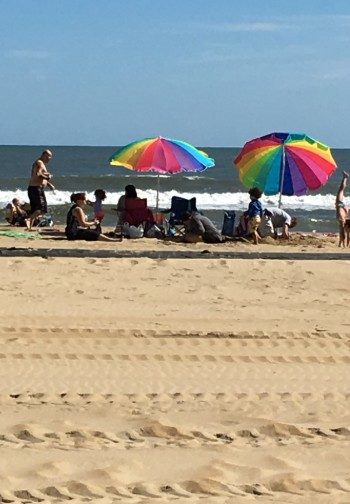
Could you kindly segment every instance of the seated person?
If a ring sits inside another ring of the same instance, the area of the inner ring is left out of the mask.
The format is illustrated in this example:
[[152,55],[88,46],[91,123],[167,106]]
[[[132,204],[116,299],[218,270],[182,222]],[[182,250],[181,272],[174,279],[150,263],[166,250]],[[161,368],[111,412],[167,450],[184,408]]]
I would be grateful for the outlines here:
[[[275,237],[277,237],[277,230],[281,228],[282,230],[282,238],[289,239],[289,229],[295,227],[297,224],[297,219],[294,217],[292,217],[286,212],[280,208],[275,208],[271,207],[264,210],[264,214],[270,219],[273,227]],[[259,234],[260,232],[260,226],[259,228]]]
[[130,185],[125,186],[125,193],[119,199],[116,208],[112,209],[117,212],[117,225],[119,225],[123,223],[122,219],[122,215],[125,210],[125,200],[129,198],[138,198],[137,193],[135,186],[130,184]]
[[71,200],[73,204],[67,215],[65,233],[68,240],[105,241],[120,241],[108,237],[102,234],[100,228],[97,228],[100,222],[96,219],[89,221],[83,210],[85,206],[87,206],[86,193],[73,193],[71,196]]
[[152,211],[147,206],[147,200],[138,197],[135,186],[130,184],[125,187],[125,194],[120,197],[117,206],[116,210],[118,214],[117,223],[117,227],[125,223],[138,227],[140,224],[144,224],[148,227],[154,225],[154,219]]
[[190,243],[194,243],[201,240],[206,243],[220,243],[224,241],[224,239],[220,232],[215,226],[210,219],[202,215],[198,212],[185,212],[182,219],[185,227],[186,232],[184,237],[184,241]]
[[21,203],[18,198],[14,198],[11,203],[8,204],[5,208],[5,218],[7,222],[11,225],[16,226],[27,226],[25,221],[30,213],[30,205],[27,203]]
[[247,229],[248,234],[253,236],[254,244],[258,244],[260,237],[258,230],[261,220],[263,213],[263,208],[261,202],[259,201],[262,195],[262,191],[257,187],[254,187],[248,190],[251,200],[249,204],[247,213],[248,217],[248,231]]

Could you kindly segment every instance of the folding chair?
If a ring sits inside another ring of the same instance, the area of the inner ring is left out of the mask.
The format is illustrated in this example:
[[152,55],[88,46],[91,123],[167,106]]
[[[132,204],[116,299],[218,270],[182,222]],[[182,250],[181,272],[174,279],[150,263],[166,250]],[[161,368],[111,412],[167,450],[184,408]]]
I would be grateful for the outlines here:
[[151,211],[147,206],[147,199],[135,198],[125,198],[125,209],[122,215],[122,222],[125,223],[126,222],[132,225],[137,227],[141,224],[148,223],[153,224],[154,220],[153,215]]
[[190,199],[190,200],[177,196],[173,196],[171,200],[171,208],[162,212],[164,213],[170,213],[169,218],[166,222],[167,226],[167,234],[171,236],[176,236],[183,235],[185,232],[183,221],[182,219],[185,212],[190,212],[197,211],[196,202],[196,197]]

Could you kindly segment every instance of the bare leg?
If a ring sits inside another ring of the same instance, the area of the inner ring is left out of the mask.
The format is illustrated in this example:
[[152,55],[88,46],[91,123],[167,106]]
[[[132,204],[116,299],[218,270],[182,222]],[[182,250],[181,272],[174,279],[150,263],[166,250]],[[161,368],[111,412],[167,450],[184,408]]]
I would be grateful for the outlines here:
[[[346,246],[349,247],[350,247],[350,227],[347,222],[345,227],[346,241]],[[345,243],[344,244],[345,246]]]
[[341,247],[345,247],[345,223],[339,220],[339,242],[338,246]]
[[103,234],[100,234],[98,238],[98,241],[113,242],[120,242],[121,240],[119,238],[115,239],[116,238],[111,238]]
[[28,219],[25,219],[25,223],[28,231],[31,231],[34,222],[38,217],[42,215],[41,210],[37,210],[33,212]]
[[349,174],[347,172],[343,171],[343,177],[336,196],[336,205],[343,202],[345,193],[345,189],[347,184],[347,179],[349,178]]
[[257,231],[254,231],[253,236],[253,240],[255,245],[257,245],[259,243],[260,237],[260,236]]

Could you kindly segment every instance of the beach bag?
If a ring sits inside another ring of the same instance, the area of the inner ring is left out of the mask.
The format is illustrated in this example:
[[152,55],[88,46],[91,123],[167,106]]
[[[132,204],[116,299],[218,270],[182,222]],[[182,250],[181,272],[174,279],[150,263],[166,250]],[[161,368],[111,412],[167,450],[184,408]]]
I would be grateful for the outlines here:
[[123,228],[123,235],[132,239],[141,238],[144,236],[144,229],[142,225],[137,226],[131,225],[128,224],[130,223],[124,223]]
[[235,228],[235,211],[225,211],[222,229],[222,235],[227,236],[234,236]]
[[37,224],[36,223],[37,227],[52,227],[54,223],[53,222],[51,215],[47,213],[42,216]]
[[144,233],[147,238],[158,238],[162,237],[162,232],[160,228],[155,224],[154,224],[147,228],[146,230],[145,228],[145,233]]

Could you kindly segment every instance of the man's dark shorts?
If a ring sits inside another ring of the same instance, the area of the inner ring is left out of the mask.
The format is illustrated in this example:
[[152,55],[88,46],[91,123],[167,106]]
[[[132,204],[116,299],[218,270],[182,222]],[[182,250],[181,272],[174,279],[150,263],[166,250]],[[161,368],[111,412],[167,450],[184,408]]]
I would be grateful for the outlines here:
[[33,186],[29,186],[28,189],[28,194],[30,203],[31,211],[32,213],[36,211],[40,210],[42,214],[48,213],[47,212],[47,203],[45,193],[43,187]]

